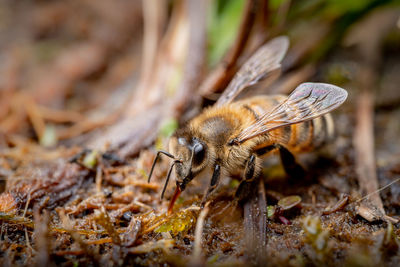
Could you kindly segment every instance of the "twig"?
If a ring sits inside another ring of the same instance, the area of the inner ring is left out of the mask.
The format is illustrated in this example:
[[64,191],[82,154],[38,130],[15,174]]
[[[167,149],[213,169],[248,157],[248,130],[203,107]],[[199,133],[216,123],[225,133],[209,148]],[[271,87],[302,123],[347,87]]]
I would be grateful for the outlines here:
[[25,96],[24,95],[25,101],[23,101],[26,111],[28,117],[32,124],[34,130],[39,140],[41,140],[45,131],[45,122],[41,113],[36,103],[29,95]]
[[355,151],[356,170],[360,188],[364,194],[370,194],[370,200],[379,210],[383,214],[385,214],[382,201],[379,194],[371,194],[372,193],[378,191],[378,184],[374,154],[374,144],[373,121],[373,95],[368,91],[363,91],[358,98],[358,102],[356,110],[356,125],[354,133],[353,140]]
[[[15,215],[2,212],[0,214],[0,220],[3,222],[5,222],[18,225],[22,225],[25,227],[34,228],[34,224],[32,220],[24,217],[19,216],[15,216]],[[0,237],[2,236],[0,233]]]
[[95,179],[96,187],[96,192],[99,193],[100,193],[102,188],[103,172],[102,168],[99,164],[96,169],[96,175]]
[[49,238],[50,240],[49,231],[49,217],[47,211],[46,213],[45,211],[43,215],[40,215],[38,210],[36,210],[35,215],[35,242],[34,242],[37,249],[36,262],[37,266],[48,266],[49,262]]
[[26,204],[24,210],[22,217],[25,217],[26,214],[31,200],[31,193],[29,193],[28,196]]
[[131,185],[135,187],[139,187],[147,189],[150,189],[155,191],[159,189],[160,188],[160,184],[152,182],[150,183],[134,180],[137,178],[132,178],[135,176],[127,176],[125,185]]
[[197,220],[195,231],[195,236],[194,247],[192,257],[192,265],[200,264],[202,261],[202,245],[201,247],[202,240],[202,236],[204,224],[205,219],[209,211],[209,206],[210,202],[207,202],[204,207],[201,211]]
[[275,28],[276,31],[281,32],[285,25],[287,18],[289,9],[292,3],[292,0],[282,1],[277,11],[276,16],[277,24]]
[[144,23],[143,46],[142,71],[141,76],[141,81],[148,82],[151,78],[153,73],[156,60],[157,53],[162,35],[162,30],[165,24],[167,8],[166,6],[167,4],[165,0],[143,0],[143,15]]
[[243,15],[238,33],[238,34],[234,43],[224,58],[216,68],[214,71],[212,71],[200,86],[199,89],[201,95],[206,96],[216,92],[225,88],[228,83],[233,76],[236,70],[236,65],[237,61],[244,50],[246,44],[249,38],[251,30],[254,24],[257,5],[258,0],[250,0],[246,1],[246,5],[243,12]]
[[347,194],[343,194],[337,203],[335,203],[332,207],[328,207],[321,213],[324,215],[328,215],[338,211],[342,209],[346,206],[349,201],[349,196]]
[[159,226],[165,222],[166,221],[162,219],[160,220],[151,226],[143,230],[143,234],[146,234],[151,232]]
[[4,227],[4,223],[2,220],[1,224],[1,228],[0,235],[1,240],[3,240]]
[[28,232],[27,228],[26,227],[24,228],[25,234],[25,239],[27,247],[30,249],[31,253],[34,252],[36,252],[32,247],[30,243]]
[[[260,235],[259,237],[261,240],[260,244],[260,249],[266,248],[267,242],[267,212],[268,214],[267,206],[267,202],[265,188],[263,179],[260,179],[260,181],[258,185],[258,205],[260,214],[258,217],[258,226]],[[259,257],[261,260],[263,256],[266,256],[264,255]]]
[[131,254],[143,254],[148,253],[156,249],[161,250],[166,254],[170,252],[168,251],[173,247],[174,243],[174,239],[161,239],[157,241],[148,241],[148,242],[138,246],[131,248],[128,252]]
[[247,256],[249,257],[249,260],[253,259],[260,265],[265,262],[267,241],[267,204],[266,200],[264,184],[262,179],[260,179],[259,183],[254,184],[253,186],[257,186],[258,192],[257,194],[253,194],[249,200],[245,203],[244,208],[244,225],[246,230],[245,232]]
[[[266,42],[269,36],[271,36],[270,27],[270,5],[269,0],[258,0],[257,3],[255,18],[248,41],[246,45],[246,50],[251,53],[257,50],[260,46]],[[282,31],[278,33],[279,35]]]
[[250,34],[255,18],[257,11],[258,3],[260,1],[254,0],[246,1],[246,5],[244,11],[244,15],[240,25],[239,32],[233,45],[224,59],[224,62],[228,68],[234,65],[239,57],[242,53],[244,49]]
[[[156,50],[155,60],[151,66],[149,77],[143,74],[138,84],[137,89],[131,100],[125,113],[126,117],[141,116],[140,113],[146,111],[155,105],[161,105],[166,103],[165,98],[169,84],[177,81],[172,81],[171,77],[175,78],[181,72],[183,59],[187,51],[187,43],[188,29],[187,24],[188,18],[185,7],[186,1],[178,1],[174,6],[168,28]],[[146,32],[143,34],[151,34],[150,32]],[[153,60],[144,58],[143,60]]]
[[41,114],[43,118],[43,119],[51,121],[57,123],[74,122],[78,122],[84,120],[85,120],[85,116],[77,112],[66,110],[55,109],[39,105],[38,104],[37,108],[38,110]]
[[87,120],[81,121],[65,129],[61,129],[57,131],[57,138],[60,139],[67,139],[75,137],[98,128],[102,126],[105,126],[111,124],[118,118],[119,114],[119,112],[117,112],[105,117],[97,120]]
[[186,57],[186,62],[184,68],[184,77],[175,97],[175,117],[184,112],[187,108],[192,106],[193,102],[200,102],[190,96],[196,95],[195,91],[202,78],[204,69],[206,62],[206,38],[207,34],[206,29],[207,5],[207,1],[189,0],[186,6],[189,19],[189,43],[188,54]]
[[92,240],[85,240],[84,242],[88,245],[99,245],[107,243],[112,243],[113,241],[111,237],[105,237],[107,238],[103,238]]
[[55,255],[60,256],[72,255],[75,256],[84,255],[85,253],[85,251],[83,250],[66,250],[64,251],[57,251],[56,250]]

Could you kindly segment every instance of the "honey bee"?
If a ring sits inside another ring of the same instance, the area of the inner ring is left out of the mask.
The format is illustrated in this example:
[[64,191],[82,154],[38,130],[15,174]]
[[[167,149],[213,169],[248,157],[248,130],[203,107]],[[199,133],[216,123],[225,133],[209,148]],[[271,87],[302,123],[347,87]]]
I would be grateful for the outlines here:
[[257,96],[233,102],[234,98],[245,88],[250,86],[265,78],[270,78],[275,71],[280,69],[280,63],[286,53],[289,43],[287,37],[277,37],[259,48],[240,69],[221,96],[213,106],[206,109],[173,134],[169,141],[169,152],[163,151],[158,151],[149,175],[150,180],[155,166],[159,157],[163,154],[173,159],[161,195],[163,197],[173,169],[175,166],[176,188],[169,207],[169,212],[180,193],[185,190],[188,183],[201,172],[208,168],[212,168],[213,173],[202,203],[206,200],[217,186],[222,174],[230,176],[241,176],[242,180],[236,191],[236,197],[240,199],[246,195],[250,183],[261,174],[261,157],[266,155],[273,150],[278,150],[285,171],[290,175],[301,175],[304,171],[295,159],[294,154],[310,151],[322,145],[333,137],[334,125],[329,112],[341,105],[347,98],[347,91],[334,85],[319,83],[304,83],[300,85],[288,96],[279,95],[263,96]]

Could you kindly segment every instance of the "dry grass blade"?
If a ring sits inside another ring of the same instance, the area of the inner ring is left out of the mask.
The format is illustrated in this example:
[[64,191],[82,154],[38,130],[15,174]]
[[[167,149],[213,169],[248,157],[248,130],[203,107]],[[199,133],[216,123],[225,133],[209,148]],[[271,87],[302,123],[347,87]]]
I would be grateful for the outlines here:
[[9,214],[2,212],[0,212],[0,219],[2,222],[6,222],[12,224],[22,225],[29,228],[34,228],[34,222],[30,219],[24,217],[18,216],[13,215],[15,214]]
[[92,240],[87,240],[84,242],[88,245],[99,245],[107,243],[111,243],[113,242],[112,238],[108,237],[104,238],[103,238]]
[[85,116],[78,112],[67,110],[62,110],[54,109],[44,106],[42,106],[38,105],[37,108],[40,113],[45,120],[48,120],[56,123],[73,122],[78,122],[84,120],[85,120]]
[[164,253],[168,253],[170,248],[174,245],[174,240],[170,239],[160,239],[162,240],[155,241],[151,241],[130,249],[129,252],[131,254],[143,254],[148,253],[154,250],[159,249],[164,251]]
[[24,97],[23,95],[24,101],[23,101],[26,111],[27,115],[39,140],[41,140],[45,131],[45,122],[42,114],[36,103],[29,95],[25,95]]
[[101,166],[99,164],[96,169],[95,184],[96,182],[96,191],[97,193],[101,193],[102,187],[103,175],[103,171]]
[[343,209],[348,203],[349,201],[349,197],[347,194],[343,194],[337,203],[330,207],[328,207],[324,210],[322,214],[324,215],[328,215]]
[[[369,194],[378,190],[378,184],[374,154],[374,144],[373,121],[373,97],[371,93],[365,90],[359,97],[359,101],[357,105],[356,119],[357,121],[353,137],[353,141],[356,153],[355,160],[356,158],[356,170],[361,191],[365,194]],[[373,194],[369,197],[372,204],[377,207],[382,214],[385,214],[382,201],[379,194]]]
[[250,199],[245,203],[244,208],[244,221],[246,244],[247,256],[249,260],[257,262],[258,264],[262,264],[265,260],[267,244],[267,205],[265,189],[263,180],[261,178],[259,182],[253,185],[258,187],[257,193],[252,195]]
[[35,216],[35,246],[37,250],[36,261],[37,266],[48,266],[49,262],[49,255],[50,247],[49,240],[50,242],[49,227],[49,217],[47,212],[45,212],[41,216],[38,211],[36,211]]
[[195,238],[193,252],[191,261],[192,265],[201,265],[202,261],[202,236],[204,225],[205,219],[209,211],[209,206],[210,202],[207,202],[204,207],[201,211],[197,220],[195,231]]

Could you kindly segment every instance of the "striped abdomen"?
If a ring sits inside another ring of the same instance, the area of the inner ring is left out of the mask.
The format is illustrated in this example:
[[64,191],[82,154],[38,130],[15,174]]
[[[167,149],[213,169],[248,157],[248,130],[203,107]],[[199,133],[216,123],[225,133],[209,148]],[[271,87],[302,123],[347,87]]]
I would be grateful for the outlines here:
[[[334,138],[334,126],[332,118],[329,113],[311,120],[300,123],[287,126],[284,126],[268,132],[268,140],[274,143],[278,143],[285,146],[294,153],[305,152],[320,147]],[[247,99],[237,102],[242,108],[247,110],[256,120],[273,107],[277,105],[287,97],[285,96],[278,95],[276,96],[260,96]]]

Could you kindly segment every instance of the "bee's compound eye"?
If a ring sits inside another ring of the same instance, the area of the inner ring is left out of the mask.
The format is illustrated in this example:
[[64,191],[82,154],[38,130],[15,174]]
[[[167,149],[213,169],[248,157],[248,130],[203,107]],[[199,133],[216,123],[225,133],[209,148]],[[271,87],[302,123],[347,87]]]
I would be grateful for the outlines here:
[[201,163],[204,159],[205,155],[205,151],[204,146],[200,143],[199,143],[194,146],[194,148],[193,163],[197,165]]

